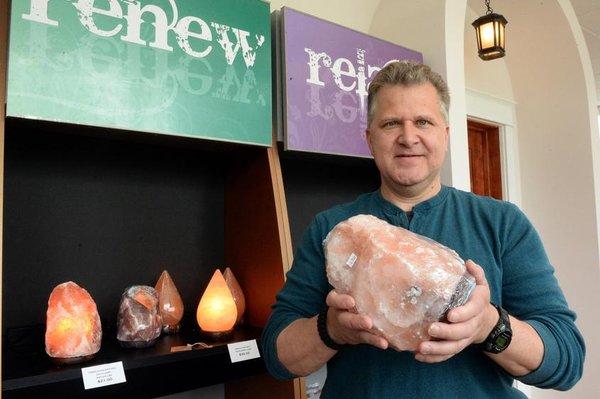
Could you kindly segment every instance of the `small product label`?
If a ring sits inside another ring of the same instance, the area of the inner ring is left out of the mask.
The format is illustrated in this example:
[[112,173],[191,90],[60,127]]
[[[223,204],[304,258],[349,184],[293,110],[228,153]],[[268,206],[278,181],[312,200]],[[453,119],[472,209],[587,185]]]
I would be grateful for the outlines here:
[[256,340],[251,340],[233,343],[227,345],[232,364],[233,363],[259,358],[260,356]]
[[357,259],[357,255],[355,253],[351,253],[351,254],[348,259],[346,263],[347,266],[351,268],[353,267]]
[[117,362],[94,366],[83,368],[81,369],[85,390],[126,382],[126,379],[122,361]]
[[178,352],[187,351],[192,350],[192,346],[189,344],[185,345],[179,346],[172,346],[170,349],[171,353]]

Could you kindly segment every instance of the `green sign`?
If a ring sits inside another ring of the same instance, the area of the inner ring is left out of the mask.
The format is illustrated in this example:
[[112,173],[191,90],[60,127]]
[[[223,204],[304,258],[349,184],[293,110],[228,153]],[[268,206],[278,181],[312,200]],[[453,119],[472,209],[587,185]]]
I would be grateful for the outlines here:
[[269,4],[258,0],[12,0],[7,106],[8,116],[79,124],[264,145],[271,145],[271,57]]

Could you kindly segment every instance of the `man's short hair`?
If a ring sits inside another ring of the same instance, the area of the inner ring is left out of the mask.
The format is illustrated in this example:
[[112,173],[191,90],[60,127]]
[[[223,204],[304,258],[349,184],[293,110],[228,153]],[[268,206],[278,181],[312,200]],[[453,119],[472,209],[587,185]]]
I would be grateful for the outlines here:
[[442,77],[437,73],[431,70],[429,66],[411,61],[398,61],[389,64],[379,71],[371,82],[368,89],[368,116],[368,126],[370,127],[375,113],[377,93],[383,87],[387,85],[412,86],[430,82],[435,88],[438,95],[438,101],[440,105],[440,111],[446,123],[448,123],[449,116],[450,96],[448,86]]

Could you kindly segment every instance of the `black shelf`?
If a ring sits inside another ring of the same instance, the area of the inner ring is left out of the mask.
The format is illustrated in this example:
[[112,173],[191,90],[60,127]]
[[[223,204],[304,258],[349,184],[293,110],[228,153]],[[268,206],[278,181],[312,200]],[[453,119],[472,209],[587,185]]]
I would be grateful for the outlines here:
[[[262,358],[231,363],[227,347],[228,343],[260,338],[261,329],[250,327],[237,327],[230,340],[216,343],[212,341],[213,347],[172,353],[170,348],[200,341],[207,343],[211,343],[203,338],[197,328],[182,329],[179,334],[163,336],[159,338],[154,347],[142,349],[129,349],[121,348],[113,334],[105,334],[100,352],[91,361],[78,365],[56,366],[46,354],[44,348],[43,326],[8,330],[4,338],[2,368],[2,397],[8,398],[68,397],[73,398],[150,398],[236,380],[266,372]],[[113,362],[122,361],[127,381],[123,383],[84,391],[81,368]]]

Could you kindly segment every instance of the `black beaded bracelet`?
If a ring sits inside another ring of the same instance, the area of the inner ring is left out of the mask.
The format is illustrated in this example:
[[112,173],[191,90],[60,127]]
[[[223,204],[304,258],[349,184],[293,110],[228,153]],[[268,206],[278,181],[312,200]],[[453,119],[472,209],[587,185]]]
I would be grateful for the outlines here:
[[338,351],[344,348],[346,345],[339,344],[334,341],[329,334],[327,330],[327,320],[328,308],[327,308],[319,314],[317,318],[317,326],[319,335],[324,344],[328,347],[334,350]]

